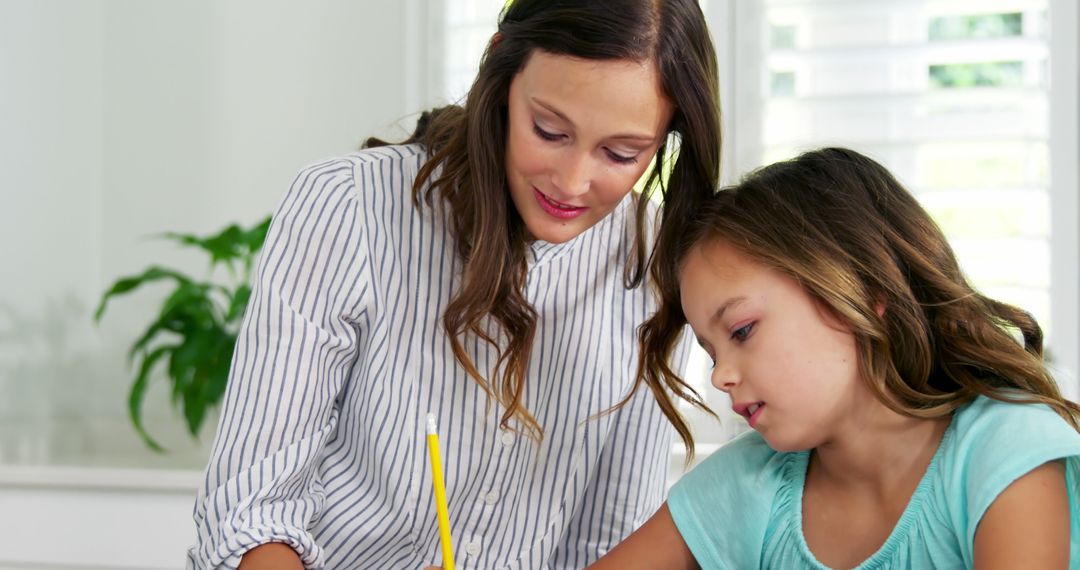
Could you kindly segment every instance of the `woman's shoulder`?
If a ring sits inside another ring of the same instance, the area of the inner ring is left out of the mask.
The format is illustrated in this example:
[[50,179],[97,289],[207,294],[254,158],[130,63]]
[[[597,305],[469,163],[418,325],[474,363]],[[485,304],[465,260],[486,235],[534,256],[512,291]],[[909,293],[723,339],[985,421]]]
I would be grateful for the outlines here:
[[358,164],[380,165],[425,162],[427,155],[426,151],[421,144],[413,144],[388,145],[365,148],[346,155],[342,159]]
[[[365,172],[384,172],[388,174],[397,174],[397,176],[387,178],[387,180],[400,180],[403,174],[414,173],[426,161],[427,153],[421,145],[417,144],[390,145],[366,148],[349,153],[330,157],[312,162],[303,167],[298,175],[298,180],[312,179],[332,175],[357,177],[356,170],[361,169]],[[372,182],[381,181],[373,178]]]
[[420,167],[426,159],[426,153],[421,145],[392,145],[369,148],[312,162],[301,169],[295,177],[290,194],[294,196],[299,195],[323,202],[327,200],[335,201],[335,196],[346,197],[367,202],[375,199],[381,202],[386,198],[392,198],[396,202],[409,199],[413,181]]

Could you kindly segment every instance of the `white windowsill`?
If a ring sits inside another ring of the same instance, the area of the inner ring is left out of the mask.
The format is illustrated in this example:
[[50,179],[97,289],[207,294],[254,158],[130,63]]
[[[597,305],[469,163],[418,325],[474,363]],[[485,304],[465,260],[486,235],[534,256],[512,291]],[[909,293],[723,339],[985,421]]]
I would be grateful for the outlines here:
[[133,491],[175,493],[190,495],[196,491],[202,480],[202,472],[192,470],[169,470],[121,468],[8,465],[0,465],[0,488],[37,488],[94,490],[111,491]]

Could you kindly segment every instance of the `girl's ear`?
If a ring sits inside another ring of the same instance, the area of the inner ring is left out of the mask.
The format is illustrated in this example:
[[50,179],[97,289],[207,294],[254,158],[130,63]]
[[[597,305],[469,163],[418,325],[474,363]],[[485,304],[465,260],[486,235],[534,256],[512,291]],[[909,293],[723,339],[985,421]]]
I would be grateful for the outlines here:
[[886,309],[885,304],[883,299],[878,298],[875,303],[874,308],[875,312],[879,317],[883,317]]
[[501,33],[495,32],[489,41],[488,48],[487,48],[489,52],[495,48],[502,39]]

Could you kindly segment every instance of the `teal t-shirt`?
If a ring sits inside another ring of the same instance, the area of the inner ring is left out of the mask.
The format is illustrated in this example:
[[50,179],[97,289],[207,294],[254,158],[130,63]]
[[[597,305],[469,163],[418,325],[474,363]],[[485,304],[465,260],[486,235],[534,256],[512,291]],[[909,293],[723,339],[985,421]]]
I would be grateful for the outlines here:
[[[877,552],[858,566],[858,570],[881,569],[972,568],[975,528],[990,504],[1013,481],[1050,460],[1065,459],[1070,508],[1071,532],[1070,568],[1080,569],[1080,434],[1046,405],[1016,404],[980,397],[957,410],[926,472],[891,535]],[[780,453],[771,449],[757,432],[747,432],[720,449],[684,477],[671,490],[668,506],[679,531],[702,569],[736,569],[765,568],[789,570],[826,569],[809,550],[802,532],[802,496],[809,452]]]

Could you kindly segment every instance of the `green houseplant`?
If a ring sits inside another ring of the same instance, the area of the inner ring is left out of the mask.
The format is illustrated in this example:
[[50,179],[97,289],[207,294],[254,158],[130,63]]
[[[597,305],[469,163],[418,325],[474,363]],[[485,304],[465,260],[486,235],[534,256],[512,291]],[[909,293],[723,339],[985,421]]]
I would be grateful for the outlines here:
[[270,221],[269,217],[246,229],[234,224],[211,236],[202,237],[186,234],[166,233],[163,237],[185,246],[198,248],[210,256],[209,277],[213,277],[215,268],[224,265],[229,275],[226,285],[212,280],[199,281],[172,269],[152,265],[141,273],[119,279],[104,293],[93,318],[99,323],[111,298],[131,292],[147,284],[160,281],[171,281],[174,287],[147,328],[130,348],[128,356],[136,371],[129,393],[128,410],[133,427],[145,443],[156,451],[165,451],[150,435],[143,425],[141,409],[151,376],[158,363],[165,363],[165,372],[171,387],[172,404],[182,410],[188,432],[196,438],[209,409],[218,404],[224,394],[238,330],[251,294],[250,278],[256,256],[264,241]]

